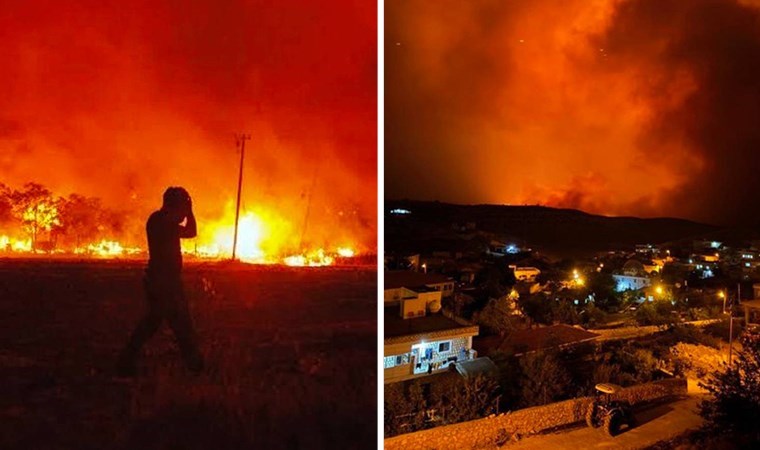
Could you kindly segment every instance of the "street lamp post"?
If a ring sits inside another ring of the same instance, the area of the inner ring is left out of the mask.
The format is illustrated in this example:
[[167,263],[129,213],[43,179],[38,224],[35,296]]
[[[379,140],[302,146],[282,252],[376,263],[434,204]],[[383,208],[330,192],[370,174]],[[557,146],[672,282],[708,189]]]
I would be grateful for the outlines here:
[[723,299],[723,314],[727,313],[726,312],[726,295],[724,291],[720,291],[718,295],[719,295],[719,297]]

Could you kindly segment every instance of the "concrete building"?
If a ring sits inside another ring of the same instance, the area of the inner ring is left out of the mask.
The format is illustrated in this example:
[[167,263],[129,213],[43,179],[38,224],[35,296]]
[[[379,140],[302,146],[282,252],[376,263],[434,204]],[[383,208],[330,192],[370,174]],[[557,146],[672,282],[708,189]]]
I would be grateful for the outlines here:
[[635,276],[619,274],[613,274],[612,276],[616,283],[616,292],[622,292],[628,290],[637,290],[646,288],[651,286],[651,278],[644,276]]
[[409,271],[386,271],[384,277],[384,302],[397,301],[404,298],[409,298],[411,292],[425,292],[432,289],[440,292],[443,299],[452,296],[454,292],[455,281],[444,275]]
[[[391,383],[434,374],[447,370],[451,364],[473,360],[478,356],[472,348],[472,338],[478,335],[479,328],[461,319],[439,313],[430,313],[422,306],[423,300],[410,307],[403,304],[408,302],[386,304],[384,319],[384,383]],[[408,314],[409,309],[415,311],[414,315]]]
[[614,274],[612,276],[616,283],[616,292],[622,292],[628,290],[635,290],[644,289],[651,286],[651,280],[647,274],[648,273],[644,264],[642,264],[638,259],[629,259],[624,265],[620,273]]
[[536,278],[541,272],[538,268],[532,267],[525,267],[509,266],[513,269],[514,275],[517,281],[535,282]]

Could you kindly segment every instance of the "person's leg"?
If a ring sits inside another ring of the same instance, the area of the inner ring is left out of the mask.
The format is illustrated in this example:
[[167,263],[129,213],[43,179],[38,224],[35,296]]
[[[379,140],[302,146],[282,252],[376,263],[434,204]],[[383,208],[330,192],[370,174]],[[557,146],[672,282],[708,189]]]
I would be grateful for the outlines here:
[[134,330],[126,346],[121,353],[117,368],[121,375],[136,375],[137,360],[140,352],[144,344],[154,335],[161,325],[162,318],[156,306],[150,305],[148,313],[143,317]]
[[181,287],[179,287],[173,298],[174,304],[171,313],[167,315],[167,320],[169,325],[173,331],[179,347],[185,364],[188,369],[194,372],[199,372],[203,369],[204,363],[198,347],[196,335],[189,312],[187,302]]

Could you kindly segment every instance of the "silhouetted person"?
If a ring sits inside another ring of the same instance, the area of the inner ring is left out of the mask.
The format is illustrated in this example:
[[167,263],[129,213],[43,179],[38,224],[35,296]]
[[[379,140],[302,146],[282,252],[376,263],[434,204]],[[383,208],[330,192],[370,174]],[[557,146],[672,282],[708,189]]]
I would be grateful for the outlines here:
[[203,369],[203,361],[197,345],[181,281],[182,259],[180,238],[194,238],[197,233],[196,221],[192,210],[192,201],[187,191],[180,187],[168,187],[163,196],[163,207],[149,216],[146,227],[149,253],[149,260],[144,281],[144,285],[148,307],[148,312],[134,330],[127,345],[120,355],[117,369],[121,376],[136,376],[137,359],[142,347],[155,333],[165,320],[171,328],[177,340],[185,364],[190,371],[199,372]]

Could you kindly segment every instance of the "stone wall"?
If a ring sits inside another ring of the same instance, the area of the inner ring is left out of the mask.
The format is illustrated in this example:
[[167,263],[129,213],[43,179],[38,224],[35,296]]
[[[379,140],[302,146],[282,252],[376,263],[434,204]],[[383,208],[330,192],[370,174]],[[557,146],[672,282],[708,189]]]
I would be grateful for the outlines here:
[[[593,398],[583,397],[547,405],[523,409],[482,419],[405,434],[385,439],[383,447],[387,450],[399,450],[412,449],[419,450],[478,449],[495,448],[498,443],[505,441],[515,433],[522,436],[539,433],[583,422],[588,405]],[[686,394],[687,383],[685,379],[676,378],[630,387],[622,390],[616,397],[639,406],[673,399]]]

